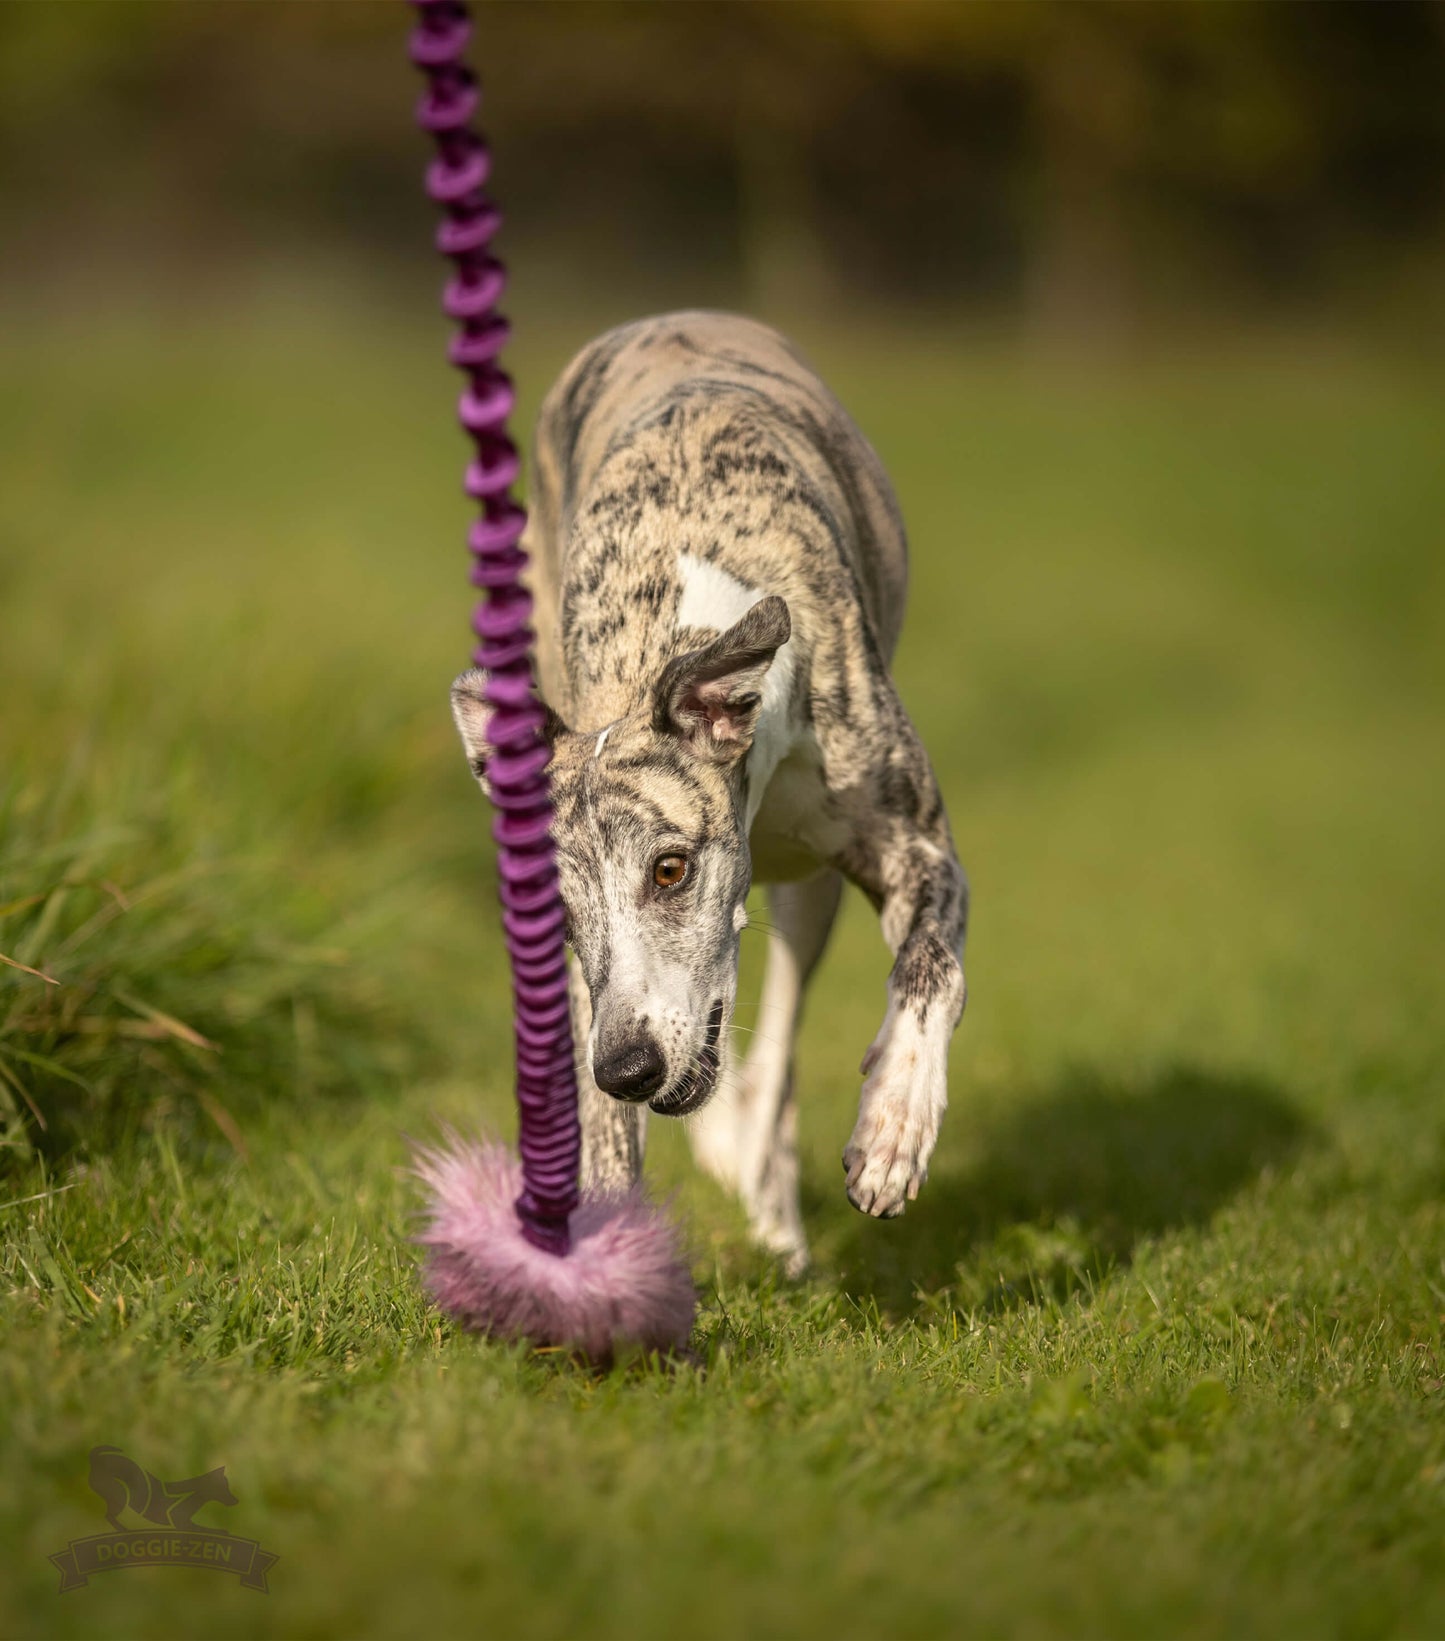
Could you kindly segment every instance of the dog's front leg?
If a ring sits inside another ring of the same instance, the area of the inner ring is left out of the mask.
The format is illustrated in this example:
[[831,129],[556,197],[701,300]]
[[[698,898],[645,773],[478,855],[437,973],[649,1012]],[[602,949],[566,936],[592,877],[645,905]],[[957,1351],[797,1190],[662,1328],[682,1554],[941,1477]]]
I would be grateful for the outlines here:
[[856,1125],[843,1156],[849,1199],[858,1210],[879,1218],[897,1217],[923,1184],[947,1099],[947,1058],[951,1037],[963,1010],[966,992],[962,959],[967,910],[967,883],[955,854],[942,806],[925,760],[911,814],[878,815],[849,853],[848,872],[879,909],[883,934],[896,958],[888,982],[888,1004],[884,1022],[862,1062],[864,1080]]
[[578,963],[569,958],[569,988],[582,1136],[582,1184],[586,1190],[624,1191],[630,1189],[641,1176],[644,1155],[646,1106],[619,1101],[598,1089],[591,1075],[588,1044],[592,1021],[590,995]]
[[744,1200],[755,1239],[782,1256],[788,1275],[799,1276],[808,1266],[808,1254],[798,1191],[797,1117],[793,1085],[794,1042],[805,990],[828,940],[839,905],[843,879],[832,869],[804,882],[771,885],[767,893],[773,926],[752,1046],[731,1083],[694,1121],[689,1134],[699,1163]]

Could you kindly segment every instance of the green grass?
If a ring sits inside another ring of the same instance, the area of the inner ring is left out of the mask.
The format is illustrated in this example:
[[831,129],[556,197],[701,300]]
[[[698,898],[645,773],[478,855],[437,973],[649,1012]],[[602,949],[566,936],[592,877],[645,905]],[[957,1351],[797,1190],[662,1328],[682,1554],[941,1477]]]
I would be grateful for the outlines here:
[[[1445,1139],[1441,700],[1445,683],[1445,417],[1438,379],[1397,365],[1283,349],[1090,372],[1034,367],[953,339],[822,332],[807,338],[893,469],[915,539],[916,581],[899,678],[937,762],[975,894],[968,1015],[953,1056],[953,1104],[925,1194],[898,1224],[866,1222],[846,1206],[839,1162],[888,964],[872,915],[850,901],[801,1042],[806,1209],[817,1271],[788,1287],[747,1246],[738,1212],[690,1170],[681,1133],[654,1129],[650,1171],[688,1220],[704,1299],[691,1362],[596,1374],[459,1335],[427,1309],[417,1285],[406,1140],[443,1120],[508,1122],[507,993],[484,846],[487,818],[451,738],[444,688],[465,654],[464,517],[440,328],[360,303],[330,318],[301,298],[189,315],[15,325],[0,436],[0,951],[59,983],[0,967],[0,1635],[1417,1635],[1445,1631]],[[268,1598],[201,1571],[128,1570],[60,1598],[48,1554],[104,1526],[85,1455],[108,1442],[165,1476],[225,1465],[240,1505],[206,1514],[280,1554]],[[534,397],[589,326],[556,314],[524,328],[513,362]]]

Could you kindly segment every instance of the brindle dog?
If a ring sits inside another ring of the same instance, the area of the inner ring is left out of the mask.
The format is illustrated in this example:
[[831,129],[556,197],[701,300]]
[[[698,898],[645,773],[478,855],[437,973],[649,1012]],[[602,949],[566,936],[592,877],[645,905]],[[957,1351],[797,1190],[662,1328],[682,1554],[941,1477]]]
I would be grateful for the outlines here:
[[[923,1183],[946,1101],[947,1051],[966,999],[962,960],[968,894],[931,764],[888,673],[905,610],[906,540],[897,504],[878,458],[846,412],[788,341],[763,325],[724,313],[684,312],[623,325],[585,347],[547,396],[538,422],[530,531],[542,691],[551,708],[559,874],[569,921],[586,1174],[593,1183],[629,1185],[641,1169],[645,1109],[674,1117],[702,1111],[691,1130],[698,1161],[743,1198],[756,1236],[797,1272],[808,1260],[798,1201],[792,1045],[804,990],[826,944],[846,878],[869,898],[894,956],[885,1019],[863,1059],[859,1116],[842,1157],[849,1199],[865,1214],[897,1216]],[[746,895],[753,881],[767,884],[773,929],[755,1037],[736,1078],[719,1077],[734,1000]],[[473,671],[453,684],[453,711],[475,774],[485,780],[483,678]]]

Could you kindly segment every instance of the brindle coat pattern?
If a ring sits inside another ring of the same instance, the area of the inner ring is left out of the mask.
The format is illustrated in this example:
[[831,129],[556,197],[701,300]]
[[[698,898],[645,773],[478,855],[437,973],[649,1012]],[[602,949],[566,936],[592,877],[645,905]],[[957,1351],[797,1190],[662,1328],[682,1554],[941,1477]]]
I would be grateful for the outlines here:
[[[790,1050],[804,988],[828,938],[844,878],[869,897],[894,956],[885,1021],[864,1058],[859,1117],[843,1157],[850,1201],[879,1218],[899,1214],[923,1181],[946,1099],[946,1052],[966,996],[961,964],[968,896],[932,767],[888,675],[903,616],[907,551],[901,516],[878,458],[839,403],[784,338],[761,324],[725,314],[685,311],[621,326],[585,347],[549,393],[538,420],[530,533],[542,692],[556,712],[553,777],[562,886],[575,958],[573,994],[588,1176],[604,1183],[629,1183],[642,1163],[642,1107],[601,1094],[593,1075],[645,1042],[666,1072],[650,1108],[682,1115],[719,1093],[692,1125],[698,1159],[744,1197],[757,1235],[797,1270],[807,1261],[799,1208]],[[736,1079],[713,1075],[733,1003],[744,900],[752,880],[768,883],[774,930],[755,1041]],[[478,675],[454,685],[454,710],[471,758],[485,757]],[[690,858],[683,889],[658,889],[651,865],[670,851]]]

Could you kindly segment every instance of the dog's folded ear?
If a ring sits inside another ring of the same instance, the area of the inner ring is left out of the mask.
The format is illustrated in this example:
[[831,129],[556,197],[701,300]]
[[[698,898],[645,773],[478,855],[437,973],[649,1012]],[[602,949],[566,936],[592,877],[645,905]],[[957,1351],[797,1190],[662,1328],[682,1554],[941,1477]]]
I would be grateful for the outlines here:
[[673,658],[661,673],[654,688],[653,725],[658,732],[679,735],[698,753],[724,763],[734,761],[750,748],[761,706],[763,680],[777,652],[791,637],[791,619],[784,599],[771,594],[752,606],[739,621],[706,646]]
[[[485,783],[486,762],[491,749],[486,739],[486,726],[492,710],[485,698],[486,673],[478,669],[471,669],[458,677],[451,686],[451,709],[472,771],[479,782]],[[566,727],[559,715],[546,703],[540,703],[545,713],[542,734],[549,745],[554,745],[559,735],[566,732]]]

